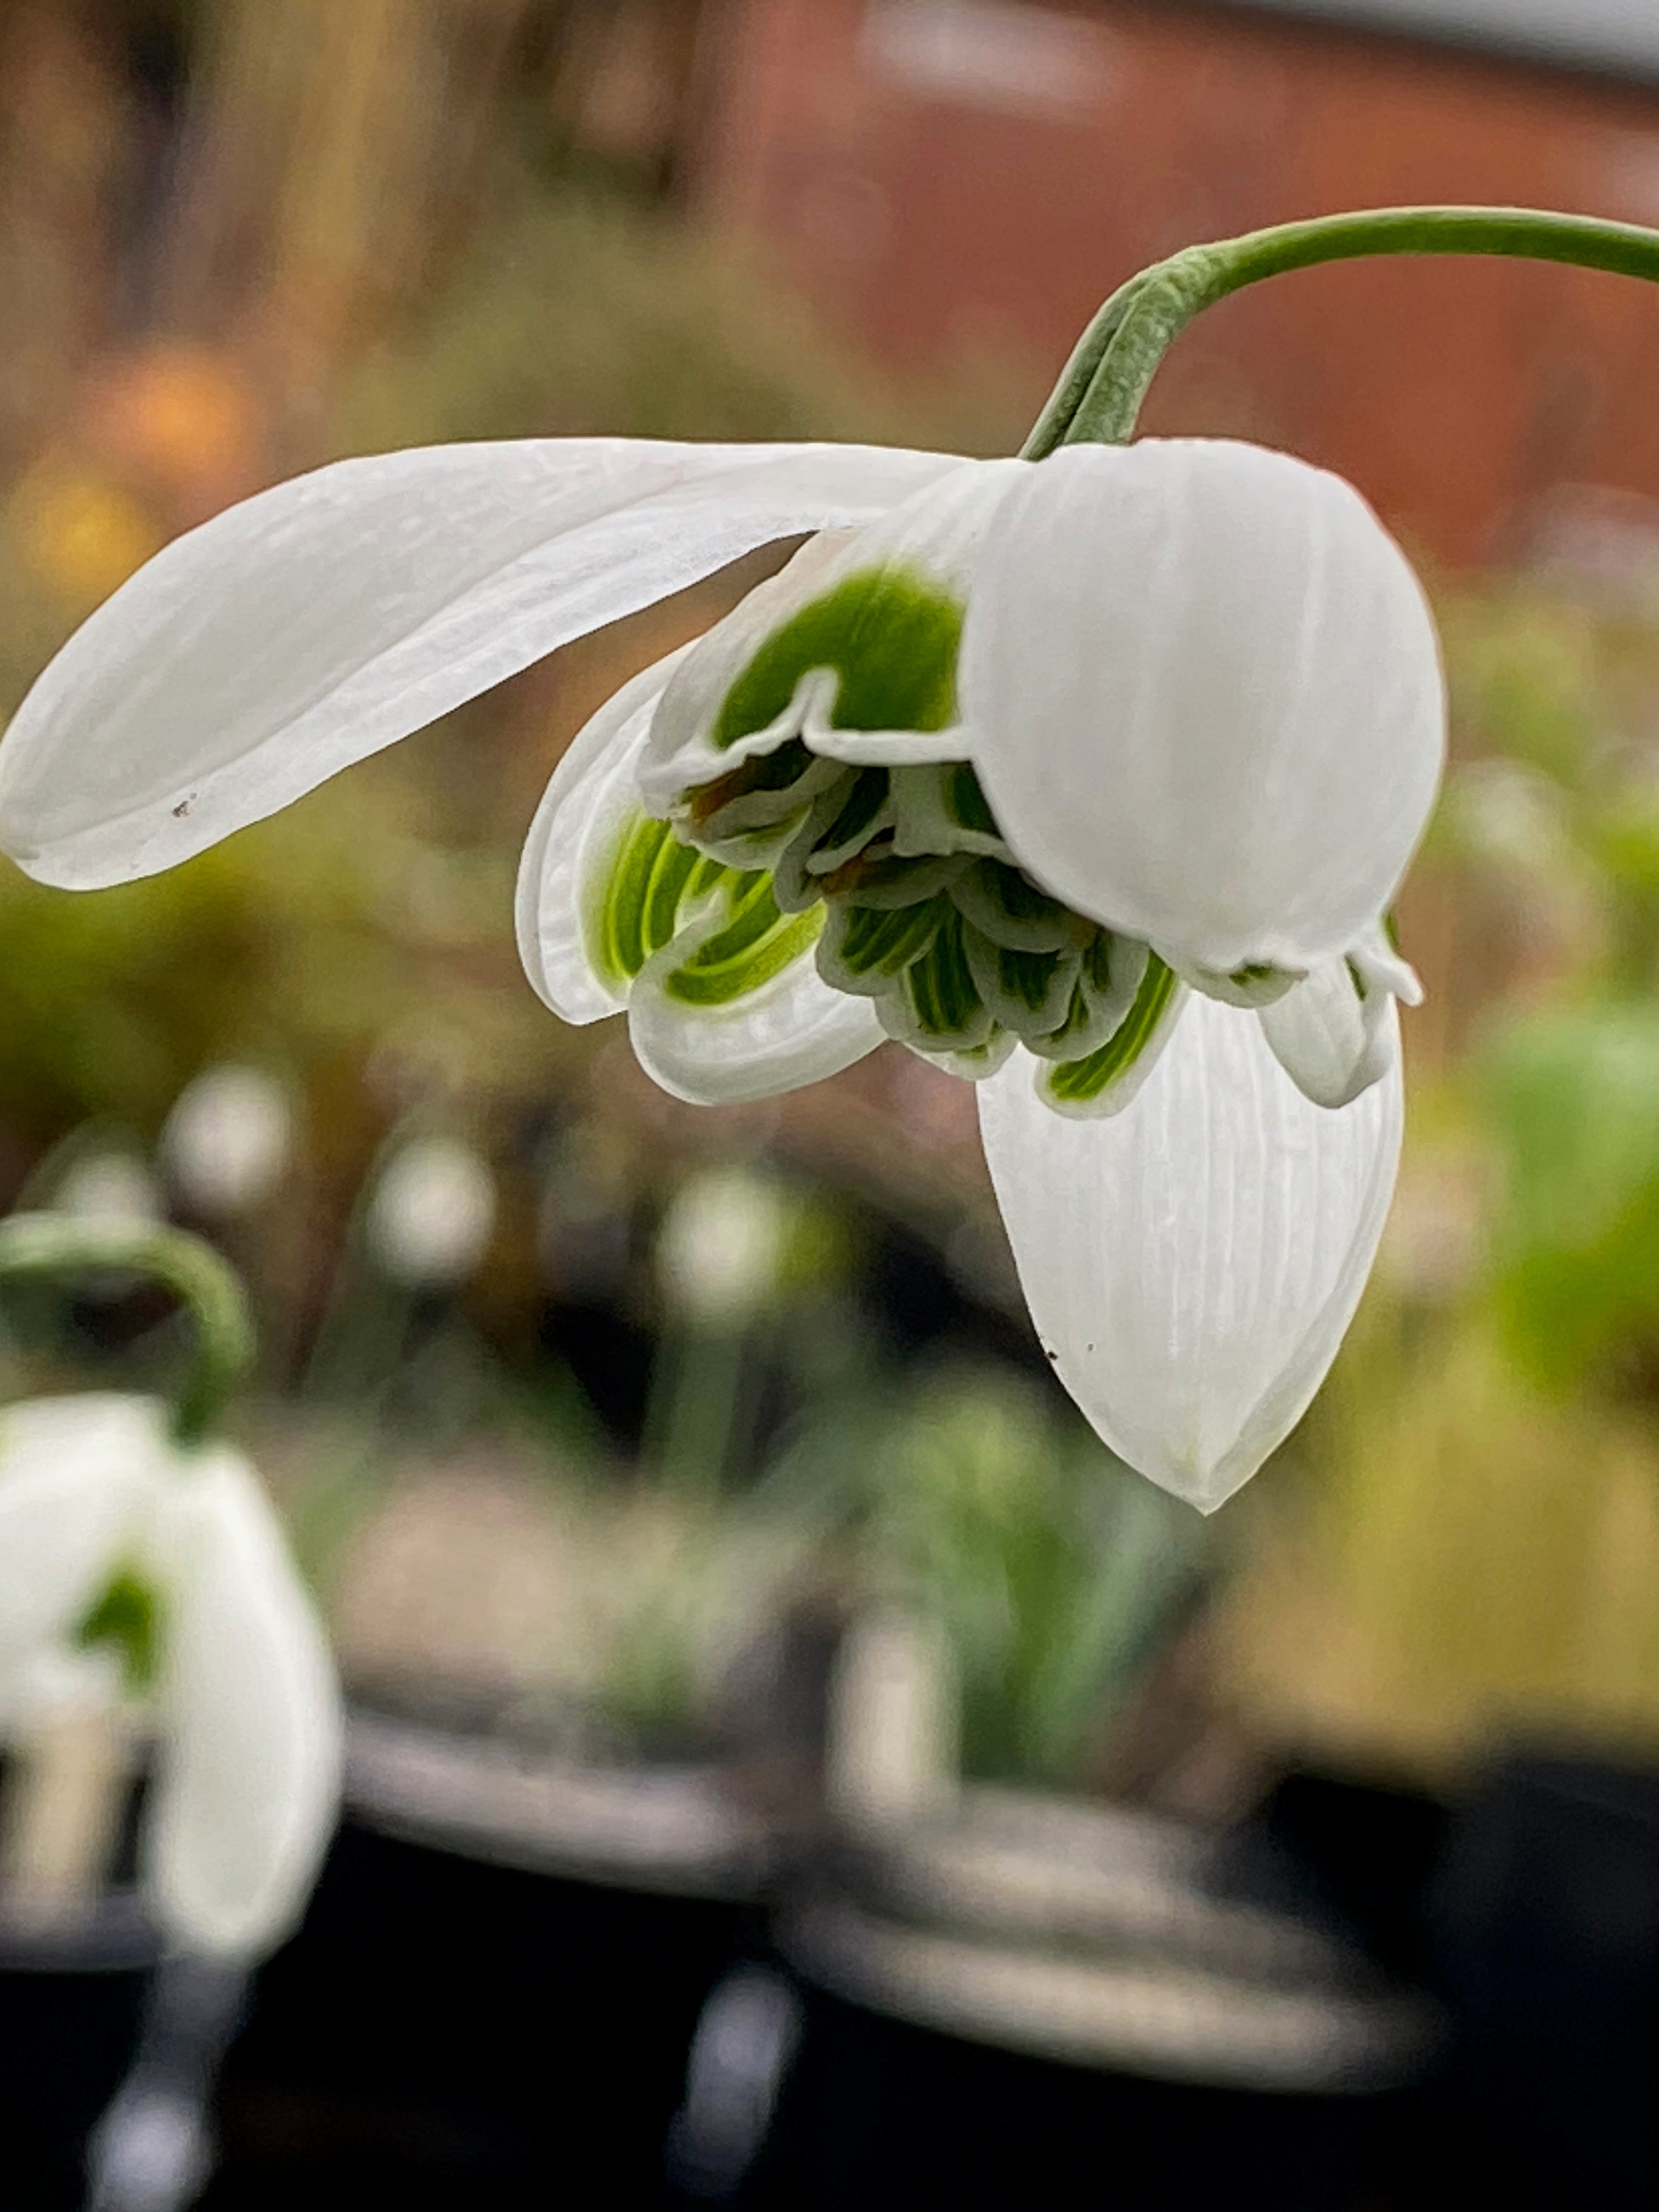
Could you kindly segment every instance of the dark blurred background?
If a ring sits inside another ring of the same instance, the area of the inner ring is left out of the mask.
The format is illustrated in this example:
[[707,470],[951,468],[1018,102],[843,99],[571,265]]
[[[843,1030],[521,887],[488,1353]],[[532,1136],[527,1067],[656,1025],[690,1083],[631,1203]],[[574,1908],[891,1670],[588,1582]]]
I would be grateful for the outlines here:
[[[99,2205],[490,2202],[545,2181],[581,2203],[1012,2203],[1088,2186],[1125,2203],[1422,2204],[1438,2189],[1640,2203],[1643,2084],[1659,2034],[1659,301],[1637,283],[1518,262],[1391,261],[1306,271],[1223,305],[1181,342],[1152,393],[1146,427],[1283,444],[1351,476],[1419,561],[1441,614],[1455,714],[1448,794],[1400,915],[1429,1000],[1407,1025],[1412,1128],[1378,1275],[1329,1387],[1276,1463],[1212,1525],[1159,1498],[1084,1431],[1037,1357],[979,1159],[971,1092],[896,1048],[788,1100],[700,1114],[653,1091],[615,1028],[562,1030],[520,978],[508,922],[518,843],[562,744],[624,675],[722,612],[782,550],[599,635],[168,878],[81,898],[0,881],[0,1198],[170,1217],[210,1233],[249,1275],[265,1335],[248,1430],[331,1614],[357,1716],[348,1821],[307,1928],[252,1990],[182,1961],[156,1977],[115,1844],[52,1874],[39,1805],[61,1749],[15,1723],[0,1800],[0,1879],[13,1899],[0,1982],[21,2206],[81,2202],[87,2125],[127,2079],[92,2157]],[[1659,17],[1640,0],[0,0],[0,715],[79,619],[173,534],[278,477],[352,451],[473,436],[853,437],[990,453],[1013,449],[1093,306],[1135,267],[1195,240],[1387,201],[1522,202],[1659,222]],[[13,1388],[153,1380],[175,1352],[169,1322],[127,1285],[9,1315]]]

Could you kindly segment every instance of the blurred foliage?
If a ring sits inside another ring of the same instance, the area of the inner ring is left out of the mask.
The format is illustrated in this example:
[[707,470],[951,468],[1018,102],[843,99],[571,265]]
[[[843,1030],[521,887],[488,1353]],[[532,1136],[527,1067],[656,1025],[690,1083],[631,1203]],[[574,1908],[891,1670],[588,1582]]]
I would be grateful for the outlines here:
[[594,434],[702,439],[898,438],[901,405],[881,381],[833,343],[799,303],[767,278],[739,247],[688,228],[684,220],[627,193],[586,185],[547,187],[520,176],[464,264],[392,334],[374,347],[344,381],[328,433],[338,453],[450,438]]
[[1279,1465],[1237,1509],[1243,1564],[1230,1614],[1240,1703],[1273,1733],[1340,1747],[1345,1756],[1449,1778],[1496,1732],[1516,1729],[1659,1743],[1659,639],[1650,611],[1497,583],[1442,605],[1457,736],[1446,793],[1412,893],[1430,1003],[1407,1026],[1410,1113],[1400,1188],[1372,1290],[1331,1380]]
[[1188,1510],[1131,1473],[1098,1443],[1070,1407],[1010,1370],[947,1370],[904,1394],[871,1460],[868,1576],[943,1632],[960,1679],[963,1770],[969,1777],[1076,1784],[1085,1778],[1111,1712],[1192,1590],[1204,1551],[1203,1524]]

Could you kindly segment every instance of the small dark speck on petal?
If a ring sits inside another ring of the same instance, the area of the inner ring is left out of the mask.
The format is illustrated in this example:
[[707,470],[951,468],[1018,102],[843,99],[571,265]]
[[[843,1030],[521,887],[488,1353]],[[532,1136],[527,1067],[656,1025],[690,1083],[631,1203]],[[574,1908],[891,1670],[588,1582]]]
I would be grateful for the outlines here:
[[171,811],[173,818],[183,818],[188,814],[191,802],[190,799],[186,798],[177,804]]
[[1057,1362],[1058,1355],[1057,1351],[1052,1347],[1045,1346],[1043,1348],[1046,1358],[1051,1362]]

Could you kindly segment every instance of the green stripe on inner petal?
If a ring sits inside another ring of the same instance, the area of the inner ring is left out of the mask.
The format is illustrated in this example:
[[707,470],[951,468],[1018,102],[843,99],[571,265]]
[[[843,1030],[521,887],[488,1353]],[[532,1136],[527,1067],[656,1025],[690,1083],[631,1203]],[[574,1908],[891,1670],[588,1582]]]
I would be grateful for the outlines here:
[[1046,1086],[1055,1102],[1079,1106],[1098,1099],[1135,1064],[1154,1036],[1178,988],[1176,975],[1154,954],[1149,954],[1146,971],[1130,1010],[1111,1037],[1095,1052],[1081,1059],[1055,1064],[1048,1073]]
[[585,931],[589,957],[596,970],[618,988],[634,981],[651,957],[665,948],[712,893],[723,894],[724,919],[669,981],[679,995],[702,1003],[719,1003],[771,977],[782,965],[810,949],[821,927],[821,909],[805,918],[806,927],[784,929],[766,872],[739,872],[679,842],[669,824],[639,814],[627,823],[613,844],[611,862],[590,902]]
[[902,987],[922,1044],[942,1049],[971,1048],[985,1041],[993,1024],[968,963],[962,918],[952,908],[945,915],[927,951],[904,970]]
[[828,908],[824,933],[818,944],[817,962],[820,975],[833,987],[866,995],[878,995],[890,987],[892,980],[927,950],[950,909],[949,901],[942,896],[899,909],[870,908],[839,902]]
[[744,890],[734,905],[732,921],[662,980],[665,994],[688,1005],[709,1006],[726,1004],[760,988],[809,951],[817,939],[823,920],[821,906],[793,916],[781,915],[772,895],[769,879],[762,878]]
[[702,864],[696,848],[682,844],[671,835],[660,846],[647,888],[642,923],[643,948],[647,957],[671,941],[677,927],[682,900],[691,878]]
[[647,911],[660,865],[671,869],[678,843],[668,824],[640,814],[627,822],[617,840],[596,902],[588,916],[588,954],[594,969],[614,986],[636,976],[647,957]]
[[975,769],[969,762],[948,763],[945,781],[945,798],[948,813],[961,828],[991,836],[1000,836],[998,827]]
[[848,730],[935,732],[948,726],[955,714],[955,671],[963,609],[944,592],[920,577],[890,567],[854,574],[798,611],[769,637],[732,684],[714,723],[711,742],[721,750],[771,725],[788,708],[801,678],[817,668],[832,669],[841,680],[831,717],[834,726]]

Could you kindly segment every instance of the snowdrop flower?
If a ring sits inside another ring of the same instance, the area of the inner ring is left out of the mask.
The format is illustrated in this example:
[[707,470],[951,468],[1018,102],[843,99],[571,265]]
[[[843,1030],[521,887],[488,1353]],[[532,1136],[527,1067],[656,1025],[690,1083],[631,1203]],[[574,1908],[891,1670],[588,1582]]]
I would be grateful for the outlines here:
[[74,1163],[64,1175],[51,1199],[52,1209],[85,1222],[143,1223],[156,1220],[161,1212],[161,1196],[152,1176],[141,1160],[125,1151],[103,1151],[88,1154]]
[[202,1951],[255,1956],[281,1941],[302,1907],[331,1831],[338,1793],[341,1729],[337,1689],[322,1630],[290,1561],[258,1479],[241,1454],[221,1443],[185,1450],[170,1440],[166,1407],[144,1398],[100,1393],[22,1402],[0,1411],[0,1700],[15,1706],[56,1673],[83,1699],[96,1670],[63,1664],[69,1655],[105,1656],[104,1693],[154,1728],[158,1760],[142,1845],[143,1875],[162,1925],[180,1942]]
[[228,1061],[203,1070],[181,1091],[164,1123],[159,1146],[161,1163],[174,1187],[199,1215],[231,1220],[255,1211],[273,1192],[289,1165],[293,1117],[288,1092],[277,1080],[258,1067]]
[[441,448],[343,463],[263,494],[175,543],[114,594],[42,675],[0,750],[0,842],[35,876],[72,887],[113,882],[182,860],[577,635],[788,533],[817,534],[705,636],[623,687],[565,755],[530,831],[520,877],[519,941],[532,985],[568,1021],[625,1012],[636,1056],[660,1085],[696,1103],[751,1099],[830,1075],[890,1037],[977,1081],[992,1170],[1036,1322],[1066,1383],[1110,1445],[1206,1509],[1235,1490],[1302,1413],[1351,1316],[1382,1228],[1401,1132],[1395,1000],[1416,995],[1385,918],[1436,792],[1443,745],[1443,694],[1433,624],[1409,565],[1355,490],[1292,458],[1229,441],[1147,441],[1125,447],[1069,446],[1036,463],[824,446],[724,447],[586,440]]
[[494,1224],[496,1205],[495,1184],[487,1164],[472,1147],[453,1137],[434,1135],[412,1139],[398,1149],[379,1178],[368,1206],[365,1231],[370,1249],[386,1275],[412,1289],[437,1290],[461,1283],[473,1272],[482,1257]]
[[775,1295],[784,1270],[790,1224],[787,1202],[771,1177],[734,1165],[707,1169],[688,1177],[674,1194],[659,1230],[656,1257],[663,1286],[674,1310],[696,1324],[714,1328],[740,1328],[765,1309]]

